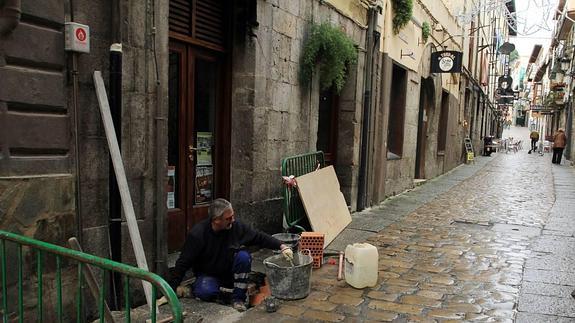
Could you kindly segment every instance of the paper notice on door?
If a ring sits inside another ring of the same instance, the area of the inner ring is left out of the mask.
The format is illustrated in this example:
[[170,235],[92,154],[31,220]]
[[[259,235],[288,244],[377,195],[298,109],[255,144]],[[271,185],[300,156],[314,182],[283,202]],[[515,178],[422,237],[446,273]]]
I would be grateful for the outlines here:
[[213,171],[211,166],[200,166],[196,168],[196,203],[203,203],[211,201],[212,195]]
[[197,166],[212,166],[212,153],[211,149],[212,145],[212,132],[197,132],[197,151],[196,149],[197,157]]
[[167,174],[168,178],[167,189],[166,187],[167,197],[167,207],[168,209],[172,209],[176,207],[175,194],[176,181],[175,174],[175,166],[168,166]]

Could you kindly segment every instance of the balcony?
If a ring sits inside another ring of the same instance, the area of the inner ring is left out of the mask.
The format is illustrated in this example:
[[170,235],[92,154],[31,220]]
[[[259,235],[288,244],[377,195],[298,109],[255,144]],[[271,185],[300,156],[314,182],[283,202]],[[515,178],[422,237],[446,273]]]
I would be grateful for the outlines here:
[[[557,22],[555,35],[555,39],[560,40],[565,40],[567,39],[573,25],[573,20],[575,20],[575,0],[567,0],[563,9],[563,11]],[[566,17],[571,18],[566,20]]]

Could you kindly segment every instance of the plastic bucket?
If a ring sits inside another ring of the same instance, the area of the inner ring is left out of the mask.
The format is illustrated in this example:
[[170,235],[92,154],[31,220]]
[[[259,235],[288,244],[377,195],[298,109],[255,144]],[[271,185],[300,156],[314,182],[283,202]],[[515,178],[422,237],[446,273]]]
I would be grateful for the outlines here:
[[280,241],[284,244],[290,246],[295,253],[298,249],[299,244],[300,236],[299,234],[285,233],[276,233],[278,234],[273,234],[272,237],[273,237]]
[[308,250],[308,255],[300,252],[294,253],[294,267],[281,255],[275,255],[267,258],[263,261],[267,277],[269,282],[272,295],[278,298],[286,300],[292,300],[304,298],[309,295],[311,286],[311,278],[313,259]]

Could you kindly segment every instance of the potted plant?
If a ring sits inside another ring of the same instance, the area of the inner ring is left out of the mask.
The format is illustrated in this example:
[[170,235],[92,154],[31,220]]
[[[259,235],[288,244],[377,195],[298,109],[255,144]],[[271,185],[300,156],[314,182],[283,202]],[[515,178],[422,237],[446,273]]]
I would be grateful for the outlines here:
[[431,28],[429,23],[427,22],[423,22],[422,27],[422,35],[423,43],[426,43],[431,33]]
[[303,48],[300,74],[300,78],[303,84],[307,84],[311,79],[314,72],[319,67],[320,79],[320,85],[322,89],[327,89],[333,86],[339,93],[344,86],[347,73],[348,66],[356,63],[357,59],[357,50],[356,46],[350,38],[343,32],[328,23],[324,23],[319,25],[313,25],[309,36]]
[[393,13],[394,13],[392,24],[394,33],[398,34],[401,29],[409,22],[412,16],[413,4],[412,0],[392,0]]

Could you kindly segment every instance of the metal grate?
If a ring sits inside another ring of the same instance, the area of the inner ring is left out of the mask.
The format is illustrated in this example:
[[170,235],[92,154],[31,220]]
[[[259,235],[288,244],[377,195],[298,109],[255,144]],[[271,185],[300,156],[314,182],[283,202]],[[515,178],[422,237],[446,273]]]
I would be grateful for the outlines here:
[[[292,187],[284,186],[283,192],[284,204],[284,215],[289,229],[295,229],[298,231],[308,231],[310,228],[305,211],[296,187]],[[281,170],[282,176],[288,176],[292,175],[296,177],[301,176],[316,170],[318,167],[322,169],[325,165],[324,153],[320,151],[311,153],[293,156],[282,159]]]

